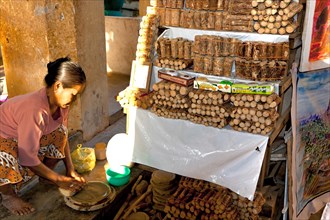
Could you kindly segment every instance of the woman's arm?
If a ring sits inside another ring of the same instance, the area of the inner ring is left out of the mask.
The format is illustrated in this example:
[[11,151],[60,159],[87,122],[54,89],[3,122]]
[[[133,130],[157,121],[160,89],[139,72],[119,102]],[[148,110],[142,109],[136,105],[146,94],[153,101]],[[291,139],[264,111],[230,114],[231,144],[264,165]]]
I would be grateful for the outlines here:
[[70,149],[68,141],[67,142],[64,150],[65,154],[64,162],[67,170],[67,176],[69,176],[80,182],[86,183],[84,182],[86,182],[84,178],[77,173],[74,168],[71,157]]
[[65,189],[76,189],[74,188],[80,189],[79,182],[78,182],[73,178],[61,175],[57,173],[51,169],[46,166],[45,164],[41,163],[39,165],[35,166],[29,166],[29,167],[35,174],[51,181],[58,186]]

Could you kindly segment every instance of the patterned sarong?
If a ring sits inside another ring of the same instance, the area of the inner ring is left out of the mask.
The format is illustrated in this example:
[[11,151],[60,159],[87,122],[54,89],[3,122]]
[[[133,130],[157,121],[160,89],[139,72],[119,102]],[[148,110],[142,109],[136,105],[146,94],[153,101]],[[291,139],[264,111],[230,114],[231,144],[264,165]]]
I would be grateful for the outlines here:
[[[13,139],[7,139],[0,137],[0,186],[11,183],[16,193],[20,189],[22,185],[30,180],[35,174],[28,168],[20,165],[18,159],[18,145],[17,140]],[[43,136],[40,140],[40,147],[39,151],[38,156],[41,162],[46,157],[56,159],[61,159],[65,157],[64,149],[66,145],[67,140],[67,129],[63,124],[59,128],[49,134]]]

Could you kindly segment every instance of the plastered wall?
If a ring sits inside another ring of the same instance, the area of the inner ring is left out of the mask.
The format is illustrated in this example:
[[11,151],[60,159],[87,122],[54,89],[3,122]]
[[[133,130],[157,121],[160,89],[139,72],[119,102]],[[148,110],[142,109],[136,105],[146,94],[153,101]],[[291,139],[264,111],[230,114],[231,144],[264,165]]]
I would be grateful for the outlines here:
[[0,40],[2,47],[4,65],[6,73],[7,88],[9,97],[11,97],[33,91],[43,85],[42,84],[43,77],[47,71],[46,66],[49,60],[49,51],[47,39],[46,16],[40,16],[35,12],[40,8],[45,7],[45,1],[22,1],[20,2],[8,0],[0,0]]
[[87,140],[94,136],[97,132],[104,130],[109,124],[106,64],[104,16],[104,6],[102,1],[47,0],[30,1],[4,0],[0,0],[0,41],[2,46],[3,58],[6,76],[9,97],[11,97],[29,92],[35,91],[43,86],[43,79],[47,71],[46,67],[48,62],[64,56],[69,56],[80,64],[85,71],[88,83],[85,91],[77,101],[70,109],[69,127],[71,131],[83,131],[83,138]]
[[135,58],[136,51],[138,38],[139,34],[139,27],[141,18],[137,17],[121,17],[105,16],[106,45],[107,57],[107,70],[108,74],[116,73],[119,74],[130,75],[132,62]]

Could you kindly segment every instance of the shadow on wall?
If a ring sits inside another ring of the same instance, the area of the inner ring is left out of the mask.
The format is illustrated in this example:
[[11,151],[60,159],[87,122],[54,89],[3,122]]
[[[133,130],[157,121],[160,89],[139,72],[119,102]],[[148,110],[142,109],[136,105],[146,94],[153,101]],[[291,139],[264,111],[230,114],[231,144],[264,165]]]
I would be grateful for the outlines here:
[[123,17],[105,16],[105,33],[106,43],[107,65],[107,70],[108,74],[115,73],[119,74],[130,75],[132,62],[135,58],[136,51],[139,33],[139,27],[141,18],[137,17]]

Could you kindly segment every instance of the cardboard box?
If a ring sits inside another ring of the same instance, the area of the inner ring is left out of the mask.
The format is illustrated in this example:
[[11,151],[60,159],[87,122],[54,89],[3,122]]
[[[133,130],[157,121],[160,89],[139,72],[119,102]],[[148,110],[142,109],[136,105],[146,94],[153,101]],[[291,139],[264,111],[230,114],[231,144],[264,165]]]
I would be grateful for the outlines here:
[[189,86],[193,84],[195,77],[194,77],[180,73],[176,71],[170,70],[165,70],[163,69],[158,71],[158,77],[161,79],[167,80],[181,85],[184,86]]
[[236,93],[253,94],[258,94],[269,95],[273,93],[274,93],[274,85],[270,84],[260,85],[262,84],[238,84],[234,83],[232,86],[232,93]]
[[194,82],[194,89],[198,89],[214,91],[218,91],[226,93],[231,93],[231,90],[232,82],[231,82],[227,80],[218,81],[202,80],[196,79]]

